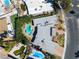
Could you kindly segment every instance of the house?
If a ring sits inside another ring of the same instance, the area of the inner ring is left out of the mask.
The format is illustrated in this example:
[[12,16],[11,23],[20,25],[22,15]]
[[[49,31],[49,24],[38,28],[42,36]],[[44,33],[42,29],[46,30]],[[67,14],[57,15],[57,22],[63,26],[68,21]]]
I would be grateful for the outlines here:
[[[52,41],[52,39],[56,34],[55,25],[57,21],[57,16],[55,15],[52,16],[50,16],[41,18],[33,19],[32,23],[33,21],[33,26],[37,27],[37,31],[36,36],[35,34],[33,40],[32,38],[32,43],[35,45],[40,46],[40,48],[43,48],[41,49],[51,54],[55,54],[55,50],[59,45],[56,43]],[[49,50],[49,48],[50,48],[50,49]]]
[[53,11],[55,9],[52,8],[52,4],[51,3],[46,1],[47,0],[23,0],[26,4],[28,11],[26,11],[30,14],[28,15],[37,15],[49,12],[49,13]]

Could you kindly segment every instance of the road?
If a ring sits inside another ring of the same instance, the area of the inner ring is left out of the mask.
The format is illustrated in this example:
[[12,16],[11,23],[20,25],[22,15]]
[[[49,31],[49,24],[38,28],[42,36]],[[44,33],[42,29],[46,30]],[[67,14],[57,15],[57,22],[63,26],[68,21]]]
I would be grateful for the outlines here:
[[73,5],[74,5],[71,9],[72,11],[73,9],[76,13],[72,15],[73,14],[67,13],[66,15],[68,19],[66,19],[66,23],[67,31],[67,42],[65,55],[64,59],[79,59],[79,58],[76,58],[75,55],[75,51],[76,53],[79,49],[79,18],[78,20],[79,16],[79,7],[78,9],[77,5],[79,2],[78,0],[72,0]]
[[[76,6],[79,5],[79,0],[72,0],[73,7],[70,8],[70,10],[74,10],[75,11],[75,15],[79,15],[79,7]],[[69,17],[74,16],[68,12],[68,13],[65,15]]]
[[[78,27],[79,23],[78,25],[79,21],[79,20],[75,18],[72,18],[66,21],[68,22],[66,23],[67,27],[67,50],[66,48],[65,58],[63,59],[76,59],[75,54],[75,52],[77,52],[79,48],[79,25]],[[78,59],[79,59],[79,58],[78,57]]]

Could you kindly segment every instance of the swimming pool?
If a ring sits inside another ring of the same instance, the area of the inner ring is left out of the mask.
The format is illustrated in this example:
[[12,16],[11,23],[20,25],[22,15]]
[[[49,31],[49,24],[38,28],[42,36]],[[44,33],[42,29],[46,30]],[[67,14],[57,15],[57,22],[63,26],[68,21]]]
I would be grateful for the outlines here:
[[44,54],[42,52],[38,51],[34,51],[33,54],[33,56],[39,58],[40,59],[44,59]]
[[26,24],[25,31],[27,34],[31,35],[32,32],[30,24]]
[[10,0],[3,0],[4,3],[7,8],[10,6]]

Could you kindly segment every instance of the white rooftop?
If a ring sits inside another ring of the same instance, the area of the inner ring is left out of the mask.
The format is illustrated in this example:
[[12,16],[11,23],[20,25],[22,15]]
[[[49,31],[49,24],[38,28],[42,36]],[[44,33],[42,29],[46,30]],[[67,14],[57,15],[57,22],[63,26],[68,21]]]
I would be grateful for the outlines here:
[[[42,27],[38,27],[37,34],[35,39],[33,43],[34,44],[39,46],[44,50],[52,54],[56,53],[54,52],[55,50],[58,46],[58,44],[57,44],[52,41],[52,37],[53,37],[56,33],[55,29],[52,30],[52,36],[51,38],[50,33],[50,27],[48,26],[40,26]],[[43,39],[44,42],[42,42]],[[50,49],[49,50],[49,48],[50,48]]]
[[[52,41],[52,39],[56,34],[56,32],[54,27],[55,23],[56,25],[57,19],[56,15],[53,16],[45,17],[32,20],[34,21],[34,26],[37,26],[37,34],[33,43],[33,44],[38,45],[44,50],[52,54],[55,54],[55,50],[59,45],[56,43]],[[45,24],[46,20],[47,21],[48,21],[46,26]],[[52,33],[52,36],[49,34]],[[52,26],[52,30],[50,29]],[[40,25],[41,23],[41,27]],[[42,41],[43,41],[43,42],[42,43]],[[49,50],[49,48],[50,48],[50,49]]]
[[53,8],[50,6],[53,4],[49,3],[45,3],[47,2],[44,0],[24,0],[28,8],[29,15],[30,14],[40,14],[44,12],[48,12],[53,11]]
[[52,28],[54,26],[57,20],[57,19],[56,15],[52,16],[44,17],[43,18],[33,19],[34,25],[35,26],[41,26],[48,25],[52,25]]

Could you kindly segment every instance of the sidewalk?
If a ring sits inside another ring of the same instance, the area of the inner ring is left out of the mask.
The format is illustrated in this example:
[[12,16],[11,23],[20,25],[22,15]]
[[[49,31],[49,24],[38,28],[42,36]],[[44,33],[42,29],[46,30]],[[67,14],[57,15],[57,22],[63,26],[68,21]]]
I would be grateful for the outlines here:
[[55,55],[62,57],[63,56],[64,48],[59,46],[59,47],[55,49]]

